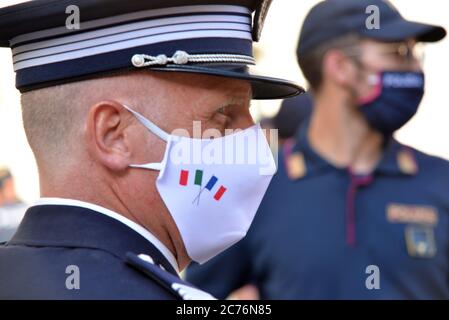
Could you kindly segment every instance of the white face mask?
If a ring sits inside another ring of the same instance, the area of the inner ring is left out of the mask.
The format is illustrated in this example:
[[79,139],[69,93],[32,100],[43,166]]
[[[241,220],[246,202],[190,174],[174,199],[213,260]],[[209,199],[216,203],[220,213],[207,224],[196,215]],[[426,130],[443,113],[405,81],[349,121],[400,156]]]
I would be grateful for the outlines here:
[[151,132],[167,142],[165,154],[162,162],[136,165],[130,167],[154,170],[161,170],[155,184],[165,204],[177,225],[189,257],[199,263],[203,263],[215,256],[243,238],[248,230],[276,169],[275,163],[267,141],[259,125],[248,128],[237,133],[214,139],[195,139],[167,134],[153,123],[128,107],[124,106]]

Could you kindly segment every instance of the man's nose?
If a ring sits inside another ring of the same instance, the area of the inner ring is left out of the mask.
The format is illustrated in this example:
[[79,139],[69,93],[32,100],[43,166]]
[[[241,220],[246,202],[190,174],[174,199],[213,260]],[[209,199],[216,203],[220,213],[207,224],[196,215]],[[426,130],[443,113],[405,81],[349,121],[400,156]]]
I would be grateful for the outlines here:
[[410,61],[409,62],[409,70],[415,72],[422,72],[422,66],[423,62],[419,60],[415,57],[412,57]]
[[422,64],[424,63],[415,57],[409,57],[408,59],[404,60],[400,67],[400,71],[413,72],[421,72],[423,71],[423,67]]

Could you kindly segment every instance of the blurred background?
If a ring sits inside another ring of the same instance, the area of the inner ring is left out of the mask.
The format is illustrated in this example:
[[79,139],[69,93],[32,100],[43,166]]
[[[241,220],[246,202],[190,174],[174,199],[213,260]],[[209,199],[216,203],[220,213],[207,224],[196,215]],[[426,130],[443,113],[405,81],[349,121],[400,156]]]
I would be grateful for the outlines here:
[[[446,74],[449,70],[447,60],[449,56],[449,37],[442,42],[434,45],[426,45],[426,58],[424,67],[427,78],[426,95],[420,110],[416,117],[397,134],[397,138],[403,142],[428,153],[449,159],[449,104],[446,95]],[[0,166],[7,166],[15,178],[15,184],[18,196],[26,202],[31,203],[39,197],[39,190],[37,170],[31,151],[26,140],[22,124],[20,106],[20,96],[14,85],[14,73],[12,67],[11,53],[9,49],[0,49]],[[310,8],[319,1],[315,0],[275,0],[267,19],[261,41],[256,48],[256,53],[259,59],[258,71],[274,76],[293,80],[305,86],[302,75],[297,65],[295,53],[299,31],[304,17]],[[428,0],[424,2],[420,0],[391,0],[407,18],[442,25],[449,30],[449,20],[447,14],[448,2],[444,0]],[[253,102],[253,114],[257,119],[275,115],[282,101],[275,101]],[[7,0],[0,0],[1,7],[25,1]]]

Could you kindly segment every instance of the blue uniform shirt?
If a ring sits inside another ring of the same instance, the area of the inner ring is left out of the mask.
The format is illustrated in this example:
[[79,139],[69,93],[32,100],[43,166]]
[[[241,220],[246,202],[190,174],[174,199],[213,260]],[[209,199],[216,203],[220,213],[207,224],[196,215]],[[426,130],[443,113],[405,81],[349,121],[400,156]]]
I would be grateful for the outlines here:
[[221,298],[225,297],[233,290],[248,282],[253,282],[260,288],[262,298],[279,299],[449,299],[449,163],[441,159],[427,155],[390,139],[386,144],[383,158],[371,176],[355,176],[346,168],[336,168],[318,155],[311,147],[307,139],[307,128],[303,128],[296,143],[286,145],[279,161],[279,169],[271,184],[247,237],[238,244],[203,266],[194,265],[187,271],[187,280]]

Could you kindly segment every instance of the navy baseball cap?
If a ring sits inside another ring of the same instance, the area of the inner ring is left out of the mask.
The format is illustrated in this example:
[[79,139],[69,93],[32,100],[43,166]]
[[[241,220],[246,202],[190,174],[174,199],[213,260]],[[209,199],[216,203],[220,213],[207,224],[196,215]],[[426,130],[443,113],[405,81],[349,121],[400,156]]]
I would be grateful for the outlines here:
[[[351,33],[357,34],[363,38],[367,38],[384,42],[397,42],[409,39],[415,39],[421,42],[435,42],[443,39],[446,35],[446,31],[443,27],[406,20],[392,4],[386,0],[326,0],[319,3],[312,8],[305,19],[301,32],[297,51],[298,57],[305,55],[327,41],[341,37]],[[372,28],[367,28],[367,21],[373,12],[371,6],[375,6],[378,8],[380,25],[378,29]]]
[[[138,70],[193,73],[246,80],[252,84],[254,99],[274,99],[297,95],[305,90],[291,81],[252,74],[249,67],[255,64],[253,53],[253,42],[258,40],[272,0],[150,0],[34,0],[0,9],[0,47],[11,47],[17,87],[21,92],[126,71]],[[70,12],[76,7],[80,14],[79,28],[66,27]]]
[[301,126],[308,120],[312,113],[313,107],[313,99],[309,92],[292,98],[288,98],[284,100],[279,111],[272,121],[275,128],[279,129],[279,137],[283,139],[287,139],[293,137]]

